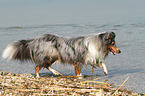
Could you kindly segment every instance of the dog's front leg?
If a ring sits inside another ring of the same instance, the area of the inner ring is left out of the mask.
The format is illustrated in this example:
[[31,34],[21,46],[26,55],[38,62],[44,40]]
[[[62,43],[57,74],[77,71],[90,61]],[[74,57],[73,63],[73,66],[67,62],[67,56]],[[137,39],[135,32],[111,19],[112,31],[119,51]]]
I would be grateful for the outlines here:
[[99,67],[104,69],[104,74],[107,75],[108,75],[108,71],[106,65],[102,62],[104,61],[99,59],[99,61],[97,65]]
[[108,71],[106,66],[102,61],[102,67],[104,70],[104,74],[107,75],[108,75]]

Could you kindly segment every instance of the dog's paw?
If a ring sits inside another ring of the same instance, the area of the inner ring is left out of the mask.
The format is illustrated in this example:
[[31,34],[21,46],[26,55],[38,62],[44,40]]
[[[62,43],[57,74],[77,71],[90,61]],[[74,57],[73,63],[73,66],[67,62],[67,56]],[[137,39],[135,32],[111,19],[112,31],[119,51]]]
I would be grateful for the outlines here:
[[108,72],[104,72],[104,73],[107,77],[108,73]]
[[56,75],[64,75],[56,71],[53,71],[53,74]]

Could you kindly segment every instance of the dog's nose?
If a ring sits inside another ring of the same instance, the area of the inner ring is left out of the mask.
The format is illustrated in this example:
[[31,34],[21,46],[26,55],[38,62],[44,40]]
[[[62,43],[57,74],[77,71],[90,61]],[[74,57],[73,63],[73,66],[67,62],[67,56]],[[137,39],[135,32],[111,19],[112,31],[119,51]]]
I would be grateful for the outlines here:
[[121,53],[120,49],[119,52],[120,53]]

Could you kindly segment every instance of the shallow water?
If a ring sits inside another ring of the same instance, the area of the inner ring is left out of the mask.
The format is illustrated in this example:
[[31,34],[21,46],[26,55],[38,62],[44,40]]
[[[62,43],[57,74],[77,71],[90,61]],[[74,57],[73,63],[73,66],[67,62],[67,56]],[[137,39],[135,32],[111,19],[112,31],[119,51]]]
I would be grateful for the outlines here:
[[[145,93],[145,68],[144,64],[145,64],[144,56],[145,44],[144,45],[145,39],[145,15],[144,11],[145,7],[145,1],[141,0],[139,1],[133,0],[119,1],[111,0],[107,1],[91,0],[92,1],[84,0],[71,0],[73,1],[63,0],[60,1],[56,0],[28,0],[30,1],[22,0],[2,0],[0,3],[0,45],[1,43],[0,51],[0,55],[6,46],[6,45],[16,40],[32,38],[38,37],[48,33],[57,34],[57,35],[73,37],[81,35],[85,35],[93,33],[97,33],[107,31],[114,31],[116,34],[116,41],[118,47],[123,53],[114,55],[110,54],[104,61],[107,66],[109,73],[108,77],[103,75],[103,70],[99,68],[94,70],[94,74],[93,75],[97,77],[100,76],[102,77],[102,80],[108,79],[109,83],[115,83],[116,86],[120,86],[125,79],[129,76],[129,80],[125,84],[126,88],[132,89],[136,92]],[[0,57],[0,71],[10,71],[16,73],[34,73],[34,65],[29,62],[23,63],[12,61],[5,60]],[[51,67],[55,68],[58,71],[62,73],[67,75],[74,74],[73,66],[67,65],[62,65],[58,62]],[[82,73],[86,75],[91,75],[91,66],[83,67]],[[46,73],[50,74],[50,72],[45,69],[40,71],[42,73]]]

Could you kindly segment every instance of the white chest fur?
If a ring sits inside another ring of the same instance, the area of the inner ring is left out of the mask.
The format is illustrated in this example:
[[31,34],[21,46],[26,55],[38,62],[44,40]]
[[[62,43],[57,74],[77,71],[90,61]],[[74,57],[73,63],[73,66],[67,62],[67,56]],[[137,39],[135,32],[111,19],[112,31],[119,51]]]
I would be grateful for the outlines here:
[[88,47],[88,53],[86,55],[85,62],[87,63],[96,64],[96,60],[103,60],[104,58],[104,53],[101,47],[101,42],[98,41],[94,42],[96,41],[89,41],[91,42],[86,42],[86,46]]

